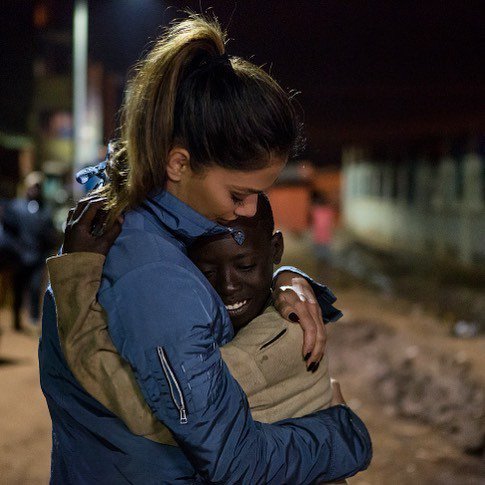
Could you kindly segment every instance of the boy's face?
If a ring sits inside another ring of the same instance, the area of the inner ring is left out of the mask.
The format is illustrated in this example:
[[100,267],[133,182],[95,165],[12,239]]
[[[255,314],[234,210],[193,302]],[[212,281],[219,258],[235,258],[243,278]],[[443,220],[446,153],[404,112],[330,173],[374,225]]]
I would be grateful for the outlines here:
[[242,245],[238,245],[230,235],[219,236],[203,242],[189,250],[189,256],[205,276],[220,296],[227,308],[234,328],[236,332],[260,314],[270,294],[273,270],[273,264],[279,263],[283,252],[283,240],[280,232],[276,232],[273,236],[256,224],[251,225],[238,223],[236,228],[244,230],[245,240]]

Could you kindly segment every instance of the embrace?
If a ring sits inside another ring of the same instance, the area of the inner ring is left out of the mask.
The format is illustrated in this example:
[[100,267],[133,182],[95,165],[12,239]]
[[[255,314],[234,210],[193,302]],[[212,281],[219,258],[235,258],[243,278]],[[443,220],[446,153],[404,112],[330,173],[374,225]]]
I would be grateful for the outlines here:
[[45,295],[39,357],[42,388],[47,400],[53,425],[51,484],[130,483],[310,484],[342,480],[368,467],[372,453],[370,437],[362,421],[346,406],[328,374],[324,322],[336,321],[342,314],[332,306],[336,299],[329,290],[292,266],[273,271],[283,252],[282,233],[275,232],[271,207],[264,193],[275,181],[299,142],[299,125],[290,98],[264,70],[244,60],[225,54],[225,38],[216,22],[193,16],[170,27],[139,65],[126,91],[118,140],[106,166],[107,183],[70,213],[62,253],[48,261],[51,283]]

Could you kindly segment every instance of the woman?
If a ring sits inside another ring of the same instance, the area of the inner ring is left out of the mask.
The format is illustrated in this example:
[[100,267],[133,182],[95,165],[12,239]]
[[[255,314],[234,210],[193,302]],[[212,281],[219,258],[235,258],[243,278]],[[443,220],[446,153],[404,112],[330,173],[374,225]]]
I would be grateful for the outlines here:
[[[107,256],[98,297],[108,319],[111,338],[118,352],[131,366],[144,397],[154,414],[170,429],[180,448],[161,445],[131,434],[121,422],[82,390],[68,369],[59,347],[54,300],[50,291],[46,294],[40,355],[41,380],[53,421],[52,482],[154,483],[196,483],[202,480],[223,483],[309,483],[317,479],[335,479],[350,475],[366,466],[370,458],[370,442],[364,426],[348,408],[339,405],[313,415],[268,426],[252,420],[246,397],[221,360],[219,347],[232,339],[233,332],[227,311],[216,292],[186,256],[187,246],[202,235],[232,232],[221,224],[239,217],[255,215],[258,193],[269,188],[283,168],[299,134],[294,114],[286,94],[264,71],[240,59],[229,59],[224,53],[224,38],[217,25],[195,16],[172,27],[147,56],[129,86],[123,113],[120,149],[115,153],[109,172],[111,181],[102,192],[107,198],[112,220],[125,211],[123,229]],[[309,362],[321,359],[321,349],[310,353]],[[233,233],[236,241],[244,235]]]

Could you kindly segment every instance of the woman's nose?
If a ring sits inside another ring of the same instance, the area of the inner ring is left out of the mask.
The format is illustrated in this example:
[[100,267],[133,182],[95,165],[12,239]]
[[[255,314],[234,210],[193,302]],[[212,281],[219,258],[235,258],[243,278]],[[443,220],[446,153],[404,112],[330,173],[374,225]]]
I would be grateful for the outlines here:
[[249,217],[253,217],[256,213],[257,209],[258,194],[251,194],[244,198],[243,202],[240,206],[236,207],[235,211],[234,211],[237,216]]

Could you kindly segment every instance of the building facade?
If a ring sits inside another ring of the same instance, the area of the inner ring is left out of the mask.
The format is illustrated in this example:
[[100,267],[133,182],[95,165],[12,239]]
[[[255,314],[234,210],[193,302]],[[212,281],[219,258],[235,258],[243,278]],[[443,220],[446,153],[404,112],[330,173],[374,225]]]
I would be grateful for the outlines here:
[[427,254],[441,258],[454,258],[464,264],[485,263],[485,156],[477,149],[464,150],[460,155],[447,153],[433,159],[425,156],[402,157],[399,161],[373,156],[364,150],[351,145],[343,151],[343,167],[342,211],[344,226],[365,242],[382,248]]

